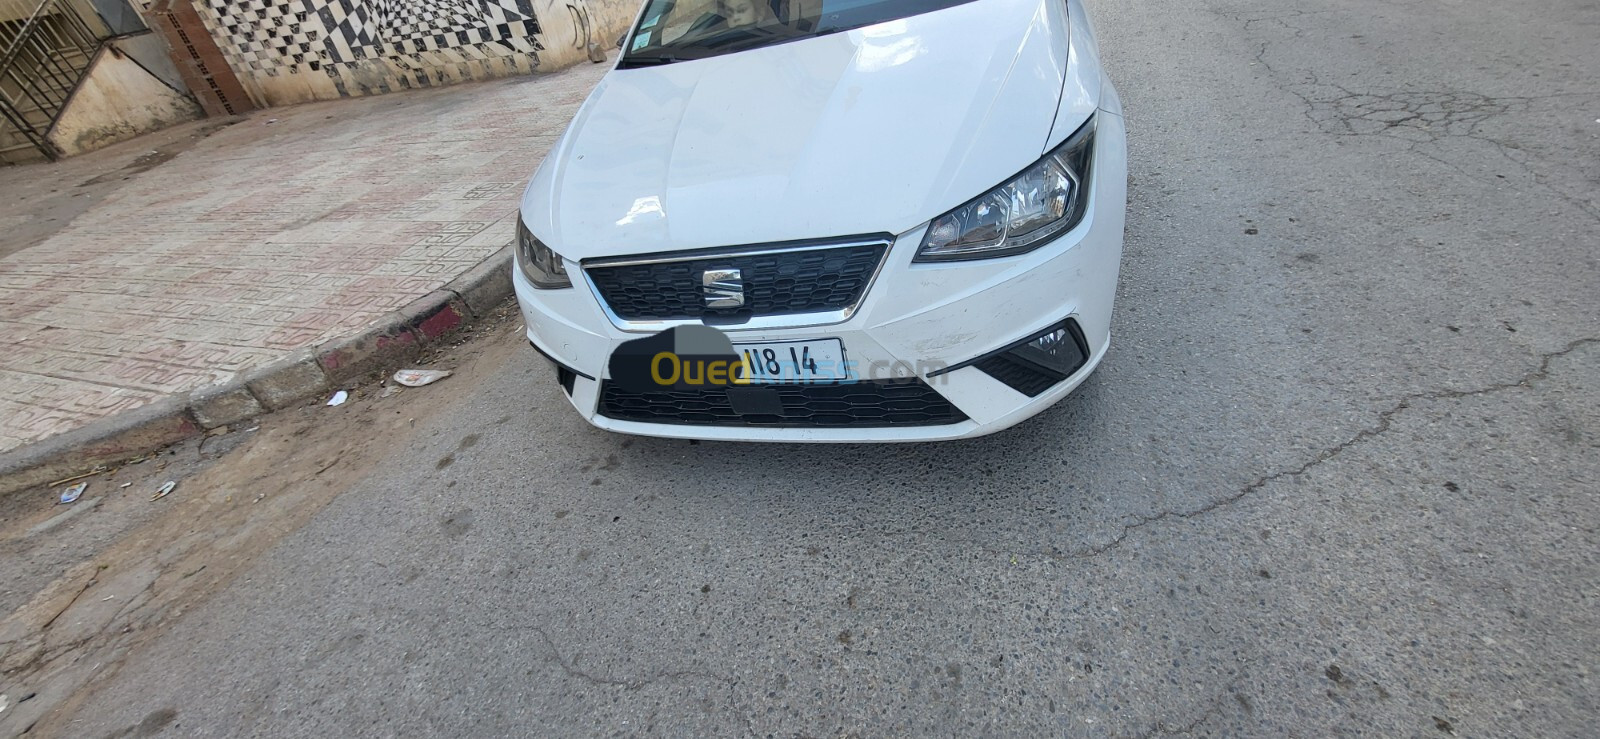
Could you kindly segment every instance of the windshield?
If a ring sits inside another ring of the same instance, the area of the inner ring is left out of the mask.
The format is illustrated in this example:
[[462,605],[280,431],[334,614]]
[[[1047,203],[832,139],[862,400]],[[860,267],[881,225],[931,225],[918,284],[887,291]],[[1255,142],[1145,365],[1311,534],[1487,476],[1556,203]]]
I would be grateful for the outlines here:
[[649,0],[620,63],[623,68],[670,63],[752,49],[866,26],[959,5],[972,0]]

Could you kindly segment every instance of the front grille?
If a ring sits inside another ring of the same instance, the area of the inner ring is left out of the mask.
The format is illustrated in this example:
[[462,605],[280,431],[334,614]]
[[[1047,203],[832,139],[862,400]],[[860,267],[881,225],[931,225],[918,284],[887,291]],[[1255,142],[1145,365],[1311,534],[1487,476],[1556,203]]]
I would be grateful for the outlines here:
[[[858,302],[887,250],[887,241],[831,247],[751,252],[728,255],[689,256],[671,261],[638,261],[614,265],[598,264],[585,269],[610,311],[623,320],[667,320],[722,319],[737,321],[748,317],[846,310]],[[743,285],[744,305],[735,307],[708,308],[702,285],[702,274],[710,270],[739,269]]]
[[793,427],[881,427],[950,425],[967,420],[967,416],[920,379],[817,385],[782,385],[735,388],[735,392],[770,391],[781,404],[781,414],[740,414],[734,410],[726,388],[686,391],[663,389],[640,392],[628,390],[608,381],[602,385],[599,409],[602,416],[616,420],[679,425]]

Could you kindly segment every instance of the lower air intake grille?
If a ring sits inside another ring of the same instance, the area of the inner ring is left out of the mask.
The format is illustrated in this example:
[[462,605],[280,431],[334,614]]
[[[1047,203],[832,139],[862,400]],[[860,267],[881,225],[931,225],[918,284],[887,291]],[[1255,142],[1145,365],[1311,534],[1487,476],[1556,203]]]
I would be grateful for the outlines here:
[[602,416],[617,420],[680,425],[795,427],[879,427],[951,425],[967,420],[967,416],[920,379],[821,385],[782,385],[735,388],[733,392],[766,393],[781,403],[781,414],[741,414],[735,410],[724,387],[691,392],[666,389],[641,392],[626,390],[608,381],[602,386],[599,410]]
[[1017,391],[1031,397],[1036,397],[1063,379],[1060,375],[1042,372],[1037,368],[1015,360],[1004,353],[978,361],[974,366]]

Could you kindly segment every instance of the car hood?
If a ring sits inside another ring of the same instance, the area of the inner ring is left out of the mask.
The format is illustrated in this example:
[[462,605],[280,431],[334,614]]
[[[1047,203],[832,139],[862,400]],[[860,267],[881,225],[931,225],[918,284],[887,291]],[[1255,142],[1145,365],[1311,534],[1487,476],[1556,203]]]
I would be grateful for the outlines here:
[[523,217],[533,233],[570,259],[880,233],[902,234],[979,195],[1030,165],[1046,150],[1068,70],[1068,20],[1060,0],[980,0],[939,11],[778,46],[661,66],[611,71],[599,84],[537,173],[523,199]]

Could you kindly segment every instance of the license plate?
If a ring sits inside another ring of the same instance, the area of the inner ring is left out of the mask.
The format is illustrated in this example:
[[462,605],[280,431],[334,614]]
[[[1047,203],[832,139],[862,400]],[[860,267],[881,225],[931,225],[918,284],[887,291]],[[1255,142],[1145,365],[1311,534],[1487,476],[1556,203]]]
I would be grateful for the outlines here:
[[842,342],[838,338],[806,341],[734,344],[734,349],[748,368],[750,381],[754,384],[804,384],[837,382],[849,379]]

